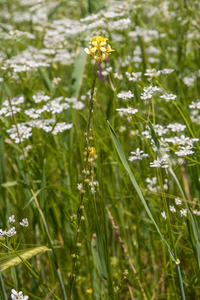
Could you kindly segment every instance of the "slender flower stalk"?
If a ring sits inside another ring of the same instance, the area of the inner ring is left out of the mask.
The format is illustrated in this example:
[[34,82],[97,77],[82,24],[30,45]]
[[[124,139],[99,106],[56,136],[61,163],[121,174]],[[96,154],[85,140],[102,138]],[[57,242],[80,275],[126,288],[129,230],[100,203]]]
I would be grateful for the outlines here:
[[93,114],[93,108],[95,100],[95,86],[99,68],[101,64],[108,56],[110,52],[114,51],[108,44],[106,49],[105,47],[108,39],[98,36],[92,39],[89,47],[84,49],[86,53],[92,56],[96,61],[94,67],[93,79],[90,96],[89,107],[88,123],[86,128],[85,135],[86,141],[85,166],[83,170],[83,175],[84,173],[83,179],[82,186],[80,194],[80,204],[77,210],[77,227],[76,231],[77,231],[76,237],[75,250],[71,256],[73,260],[72,274],[70,276],[70,298],[73,299],[73,288],[76,275],[76,262],[78,258],[78,253],[81,246],[80,233],[82,224],[84,221],[84,195],[86,191],[88,184],[90,181],[89,177],[91,173],[91,157],[94,153],[94,147],[92,147],[93,131],[91,126]]

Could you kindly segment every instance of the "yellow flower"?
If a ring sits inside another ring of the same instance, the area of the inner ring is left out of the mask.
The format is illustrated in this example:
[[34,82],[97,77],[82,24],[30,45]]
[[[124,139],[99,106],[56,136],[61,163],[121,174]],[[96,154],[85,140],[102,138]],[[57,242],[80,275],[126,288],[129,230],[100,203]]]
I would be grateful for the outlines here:
[[90,294],[92,294],[92,292],[93,292],[91,288],[89,289],[87,289],[86,292]]
[[92,39],[90,44],[93,45],[86,48],[84,50],[85,52],[90,55],[96,60],[97,60],[99,65],[107,58],[110,53],[111,52],[116,50],[111,49],[110,45],[107,45],[107,48],[103,47],[107,44],[107,38],[104,38],[100,36],[98,36]]

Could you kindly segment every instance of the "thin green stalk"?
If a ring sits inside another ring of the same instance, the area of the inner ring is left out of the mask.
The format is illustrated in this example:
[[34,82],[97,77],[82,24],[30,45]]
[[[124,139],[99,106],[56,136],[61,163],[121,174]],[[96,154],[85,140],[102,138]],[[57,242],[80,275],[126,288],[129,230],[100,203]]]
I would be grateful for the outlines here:
[[[76,275],[75,276],[76,268],[76,262],[78,257],[80,233],[82,224],[83,211],[84,205],[83,207],[84,196],[87,186],[88,182],[86,180],[86,176],[83,177],[82,186],[82,190],[80,194],[80,203],[79,207],[77,211],[77,232],[75,242],[75,250],[73,254],[72,253],[73,263],[72,272],[70,278],[70,298],[73,299],[73,291],[74,283]],[[94,68],[93,81],[91,90],[91,94],[89,104],[89,111],[88,122],[85,134],[86,136],[86,146],[87,144],[86,154],[85,167],[84,169],[86,175],[89,170],[89,165],[90,145],[90,139],[92,131],[91,129],[91,125],[93,114],[94,96],[96,80],[97,79],[99,63],[97,62],[96,61]]]

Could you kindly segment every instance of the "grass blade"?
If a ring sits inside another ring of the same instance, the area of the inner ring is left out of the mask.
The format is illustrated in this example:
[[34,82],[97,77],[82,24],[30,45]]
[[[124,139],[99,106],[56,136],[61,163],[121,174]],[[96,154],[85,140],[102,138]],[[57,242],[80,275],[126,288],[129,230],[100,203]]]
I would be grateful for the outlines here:
[[7,300],[7,297],[4,284],[3,279],[0,271],[0,298],[3,300]]
[[74,65],[72,76],[71,97],[77,97],[80,89],[84,72],[86,59],[86,54],[84,51],[84,47],[82,46],[80,46],[77,51],[77,55],[75,60]]
[[132,172],[131,171],[121,145],[110,123],[107,121],[108,123],[112,139],[114,143],[116,149],[121,161],[128,173],[131,181],[133,184],[144,206],[146,211],[154,225],[155,225],[156,229],[160,236],[163,241],[167,247],[168,250],[170,254],[172,260],[175,261],[175,258],[167,242],[163,236],[152,215],[150,210],[145,200]]

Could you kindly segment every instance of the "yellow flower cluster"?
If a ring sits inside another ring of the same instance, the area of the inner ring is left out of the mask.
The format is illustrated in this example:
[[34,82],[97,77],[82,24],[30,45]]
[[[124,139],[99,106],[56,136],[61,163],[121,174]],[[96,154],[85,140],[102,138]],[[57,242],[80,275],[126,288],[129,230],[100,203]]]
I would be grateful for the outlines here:
[[109,39],[105,38],[104,38],[100,36],[96,36],[98,37],[93,38],[91,42],[90,43],[91,45],[87,48],[84,49],[86,53],[90,55],[96,60],[97,60],[98,64],[100,64],[107,58],[110,53],[111,55],[110,51],[111,52],[116,50],[111,49],[110,45],[107,45],[107,48],[103,47],[108,43],[106,41]]

